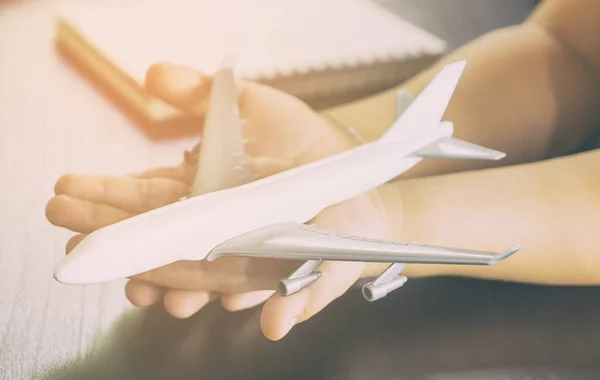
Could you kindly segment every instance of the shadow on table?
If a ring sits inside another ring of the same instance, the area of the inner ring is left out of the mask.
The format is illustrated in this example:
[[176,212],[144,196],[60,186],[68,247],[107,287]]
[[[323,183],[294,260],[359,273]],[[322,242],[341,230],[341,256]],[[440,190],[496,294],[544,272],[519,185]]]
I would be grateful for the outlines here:
[[123,316],[108,335],[98,340],[88,355],[57,369],[43,378],[48,380],[101,379],[361,379],[369,378],[386,379],[522,379],[527,378],[578,379],[589,378],[583,371],[600,370],[600,288],[552,288],[462,279],[439,278],[409,281],[403,289],[376,303],[365,302],[358,291],[351,291],[308,322],[295,327],[289,336],[278,342],[270,342],[262,336],[259,326],[260,308],[234,313],[226,312],[217,302],[188,320],[175,320],[159,307],[133,310]]

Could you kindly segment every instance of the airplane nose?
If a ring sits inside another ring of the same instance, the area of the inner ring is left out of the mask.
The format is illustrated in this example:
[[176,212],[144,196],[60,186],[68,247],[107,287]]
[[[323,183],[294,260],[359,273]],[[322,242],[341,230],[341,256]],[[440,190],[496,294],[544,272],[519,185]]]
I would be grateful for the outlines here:
[[54,279],[59,282],[65,284],[84,284],[88,282],[89,278],[85,275],[85,271],[80,270],[76,264],[77,260],[71,260],[63,259],[55,269],[53,275]]
[[91,284],[107,282],[127,277],[131,275],[131,269],[118,263],[127,261],[122,247],[118,244],[111,243],[111,239],[95,233],[89,235],[76,246],[56,267],[54,273],[54,278],[59,282],[66,284]]
[[[84,249],[88,247],[77,246],[58,264],[54,271],[53,275],[56,281],[65,284],[89,284],[110,281],[112,276],[103,269],[106,264],[99,260],[98,254],[94,254],[91,249]],[[113,273],[115,268],[113,268]]]
[[98,284],[127,278],[171,263],[177,260],[178,249],[167,249],[173,246],[169,241],[148,239],[143,235],[126,233],[129,231],[115,231],[98,230],[84,238],[55,268],[54,275],[56,281],[66,284]]

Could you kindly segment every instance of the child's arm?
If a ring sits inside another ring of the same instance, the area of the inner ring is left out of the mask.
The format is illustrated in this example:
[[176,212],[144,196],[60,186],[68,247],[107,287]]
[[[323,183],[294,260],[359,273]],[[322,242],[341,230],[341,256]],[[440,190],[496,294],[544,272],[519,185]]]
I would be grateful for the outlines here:
[[[496,162],[449,160],[424,162],[406,174],[404,178],[535,161],[571,151],[589,137],[593,129],[600,125],[600,22],[596,19],[600,13],[600,1],[545,0],[528,20],[519,26],[506,28],[487,34],[457,50],[437,64],[401,86],[415,94],[419,93],[446,63],[465,59],[467,67],[444,118],[455,123],[456,137],[506,152],[507,158]],[[354,103],[329,110],[325,113],[351,128],[365,140],[377,139],[394,120],[394,90]]]
[[[503,262],[491,267],[410,265],[405,270],[408,276],[445,274],[545,284],[600,285],[600,237],[600,176],[598,172],[600,149],[591,152],[529,164],[479,171],[404,180],[386,185],[388,194],[396,194],[387,205],[390,216],[394,217],[395,239],[446,246],[500,251],[517,244],[522,244],[522,250]],[[381,272],[380,268],[371,267],[366,275],[376,275]]]

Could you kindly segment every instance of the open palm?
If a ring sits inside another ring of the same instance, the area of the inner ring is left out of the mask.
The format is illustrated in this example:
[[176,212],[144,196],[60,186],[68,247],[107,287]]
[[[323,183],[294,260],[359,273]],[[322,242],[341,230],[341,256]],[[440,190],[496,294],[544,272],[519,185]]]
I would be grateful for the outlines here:
[[[308,319],[346,291],[363,273],[366,264],[342,262],[324,262],[319,269],[323,274],[320,280],[292,296],[284,297],[274,293],[277,281],[289,274],[300,263],[283,260],[265,260],[234,258],[205,262],[180,261],[133,277],[127,284],[126,293],[132,303],[139,306],[151,305],[162,298],[166,309],[174,316],[182,318],[192,315],[213,299],[220,296],[223,304],[228,310],[238,310],[254,306],[268,300],[263,309],[262,330],[269,339],[280,339],[296,324]],[[67,253],[92,231],[178,200],[189,194],[196,170],[199,145],[184,154],[184,161],[176,167],[156,168],[135,176],[109,176],[67,175],[59,179],[55,187],[56,196],[48,202],[46,213],[49,222],[79,233],[67,243]],[[245,120],[244,133],[247,140],[247,153],[251,165],[258,177],[263,177],[343,151],[358,144],[351,136],[325,122],[305,104],[292,96],[257,83],[238,82],[240,115]],[[155,65],[147,72],[146,86],[149,92],[191,115],[201,117],[205,114],[212,80],[190,69],[168,65]],[[383,197],[379,191],[374,191],[325,210],[311,223],[341,232],[379,238],[389,238],[389,230]]]

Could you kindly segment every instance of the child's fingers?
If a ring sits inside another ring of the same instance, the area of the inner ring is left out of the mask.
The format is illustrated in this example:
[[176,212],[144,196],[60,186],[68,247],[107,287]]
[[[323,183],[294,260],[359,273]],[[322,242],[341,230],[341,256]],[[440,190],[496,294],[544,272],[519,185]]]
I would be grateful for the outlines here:
[[267,290],[263,291],[256,291],[244,293],[232,294],[226,294],[221,297],[221,302],[224,308],[230,311],[238,311],[251,308],[256,306],[264,302],[270,298],[275,292],[271,290]]
[[126,296],[133,305],[143,307],[153,305],[162,298],[165,291],[164,288],[151,284],[136,280],[129,280],[125,287],[125,292]]
[[179,181],[160,178],[144,178],[113,176],[75,175],[71,174],[61,177],[55,186],[55,194],[60,195],[67,195],[71,197],[78,198],[96,203],[100,203],[132,213],[142,213],[174,202],[189,193],[189,186]]
[[179,165],[172,167],[161,167],[149,169],[144,171],[140,173],[132,174],[133,177],[150,179],[155,178],[169,179],[181,182],[187,184],[191,182],[190,173],[188,166]]
[[209,303],[219,297],[219,294],[214,292],[199,290],[190,290],[170,289],[165,295],[163,301],[165,308],[171,315],[177,318],[187,318],[193,315]]
[[124,220],[133,216],[133,214],[114,207],[64,195],[59,195],[52,198],[48,203],[46,207],[46,216],[49,222],[57,226],[66,228],[78,233],[89,233],[106,226]]
[[337,298],[345,293],[359,278],[365,267],[365,263],[343,262],[325,262],[317,269],[323,274],[318,280],[295,294],[286,297],[276,294],[268,300],[263,309],[261,320],[261,327],[265,336],[272,340],[278,340],[284,337],[294,325],[298,324],[312,317]]
[[150,179],[153,178],[172,179],[183,183],[189,185],[194,181],[195,177],[200,148],[200,143],[198,143],[191,149],[185,150],[183,156],[183,162],[179,165],[172,167],[164,167],[154,168],[132,175],[133,177]]
[[138,279],[158,285],[177,289],[214,291],[221,293],[238,293],[262,290],[275,289],[279,280],[288,273],[292,272],[297,267],[297,263],[291,260],[254,259],[236,258],[221,258],[213,261],[202,260],[198,261],[182,260],[133,276]]
[[157,64],[150,67],[146,75],[145,86],[148,92],[179,109],[193,116],[203,117],[206,111],[212,80],[212,78],[205,76],[190,68],[183,66],[168,64]]
[[74,236],[67,242],[65,249],[67,255],[70,251],[78,245],[87,235],[88,234],[78,234]]
[[[208,105],[210,91],[212,84],[212,77],[201,74],[191,68],[183,66],[163,63],[151,66],[147,72],[146,77],[145,86],[148,92],[192,116],[201,117],[205,116]],[[239,97],[244,89],[246,84],[243,80],[236,80],[236,83]]]

